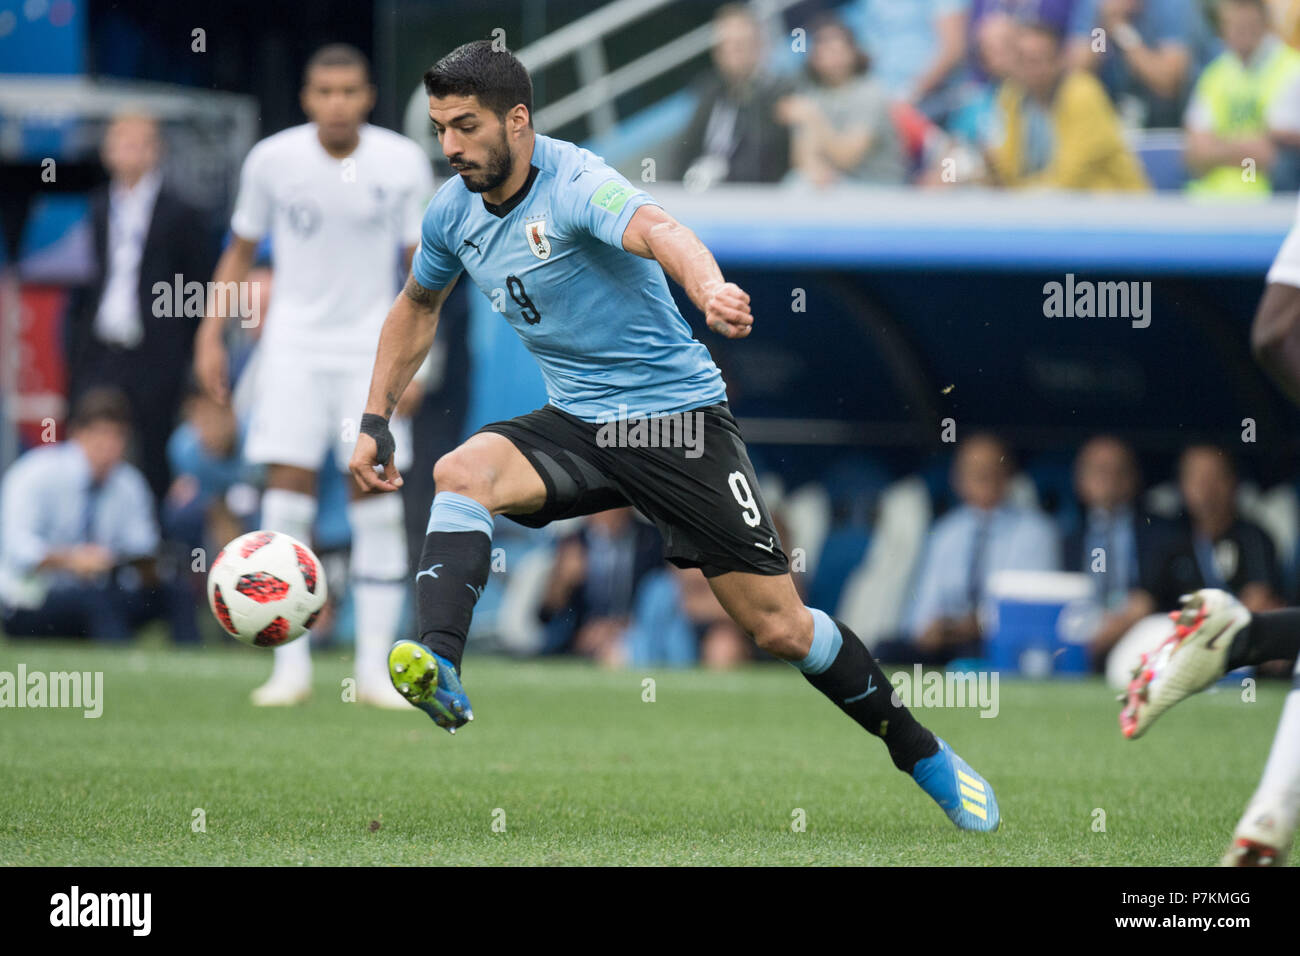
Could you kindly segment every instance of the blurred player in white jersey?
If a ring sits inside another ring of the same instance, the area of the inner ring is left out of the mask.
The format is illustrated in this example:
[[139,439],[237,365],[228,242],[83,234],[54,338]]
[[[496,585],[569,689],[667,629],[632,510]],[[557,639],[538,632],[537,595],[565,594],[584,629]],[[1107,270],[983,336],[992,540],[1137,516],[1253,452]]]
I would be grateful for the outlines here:
[[[358,410],[365,405],[380,329],[420,237],[422,212],[434,189],[429,159],[413,141],[365,122],[375,102],[368,63],[357,49],[337,43],[317,51],[305,67],[301,103],[309,122],[259,141],[246,158],[231,224],[232,240],[217,265],[213,283],[244,282],[263,236],[271,235],[275,290],[261,342],[246,450],[248,460],[268,465],[261,526],[309,541],[316,514],[316,473],[331,447],[338,467],[346,470],[356,438]],[[379,706],[408,707],[388,681],[386,655],[396,635],[407,587],[407,548],[400,495],[362,495],[350,481],[351,577],[355,602],[357,699]],[[271,679],[252,692],[255,704],[272,706],[298,703],[311,693],[310,640],[304,638],[276,649]],[[196,340],[195,373],[204,389],[220,402],[229,401],[228,362],[222,336],[226,309],[214,295]],[[396,410],[403,427],[397,435],[398,458],[410,455],[409,420],[423,393],[418,378],[401,396]]]
[[[1296,660],[1300,647],[1300,607],[1251,614],[1235,597],[1218,589],[1203,589],[1185,599],[1174,634],[1140,664],[1129,687],[1120,720],[1122,732],[1131,739],[1142,735],[1157,717],[1178,701],[1212,684],[1230,670],[1271,660]],[[1233,866],[1271,866],[1285,863],[1300,817],[1300,664],[1297,660],[1291,685],[1262,777],[1237,826],[1222,864]],[[1266,289],[1252,327],[1252,345],[1256,358],[1277,384],[1300,405],[1300,213],[1268,273]]]

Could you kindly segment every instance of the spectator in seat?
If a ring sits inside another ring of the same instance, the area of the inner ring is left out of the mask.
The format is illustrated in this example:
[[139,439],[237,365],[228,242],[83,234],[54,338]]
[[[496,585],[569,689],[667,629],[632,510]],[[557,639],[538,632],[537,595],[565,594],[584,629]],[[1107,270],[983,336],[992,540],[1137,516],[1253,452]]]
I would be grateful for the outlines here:
[[1090,646],[1095,667],[1101,670],[1111,649],[1136,622],[1157,611],[1158,575],[1177,534],[1172,522],[1145,512],[1137,502],[1141,476],[1131,447],[1116,437],[1103,435],[1092,438],[1080,450],[1075,463],[1075,487],[1084,516],[1080,527],[1064,538],[1064,570],[1091,574],[1096,590],[1096,598],[1104,616]]
[[891,98],[909,103],[919,109],[932,121],[943,124],[955,104],[954,100],[966,54],[966,34],[970,0],[852,0],[840,12],[871,58],[876,76]]
[[991,27],[996,32],[1016,23],[1043,23],[1051,26],[1064,35],[1070,25],[1072,13],[1079,0],[972,0],[967,27],[968,71],[970,78],[979,83],[1000,82],[1003,77],[988,71],[981,43],[981,35]]
[[163,521],[166,537],[189,552],[199,546],[212,555],[227,542],[252,529],[250,519],[255,511],[261,478],[258,467],[247,464],[242,457],[243,435],[232,407],[216,403],[201,389],[193,388],[183,404],[183,420],[168,441],[169,458],[174,478],[163,507]]
[[1179,596],[1204,587],[1222,588],[1234,594],[1252,613],[1281,607],[1279,570],[1273,541],[1260,526],[1240,516],[1236,506],[1238,478],[1235,464],[1227,450],[1211,445],[1193,445],[1184,450],[1178,465],[1178,480],[1185,507],[1184,531],[1165,561],[1157,582],[1157,596],[1160,607],[1176,608]]
[[752,642],[724,611],[700,570],[664,567],[647,575],[640,587],[631,623],[623,637],[628,666],[690,666],[697,663],[709,669],[730,669],[755,659],[756,649]]
[[962,504],[941,517],[931,529],[913,595],[913,602],[905,624],[910,640],[889,642],[878,649],[881,659],[940,664],[958,657],[981,655],[982,635],[979,613],[990,575],[1001,570],[1060,570],[1060,543],[1055,527],[1043,513],[1007,501],[1013,470],[1009,449],[1000,438],[983,432],[966,439],[958,448],[952,471],[952,485]]
[[622,636],[632,613],[638,586],[647,573],[663,564],[661,539],[655,527],[637,519],[632,508],[622,507],[587,516],[581,529],[558,543],[552,571],[538,612],[546,630],[541,654],[573,653],[594,659],[605,666],[619,666],[623,661]]
[[[171,484],[165,446],[175,424],[200,316],[176,315],[173,288],[180,275],[182,306],[185,301],[185,282],[207,283],[216,260],[215,242],[202,214],[168,187],[159,168],[162,146],[157,122],[147,115],[132,114],[116,117],[105,133],[100,154],[111,181],[90,196],[90,220],[96,268],[89,285],[75,291],[70,300],[65,341],[72,405],[86,389],[102,384],[120,389],[130,401],[137,462],[158,501]],[[161,297],[154,289],[158,282],[167,288]],[[157,315],[155,301],[166,307]]]
[[998,96],[1002,85],[1011,75],[1016,62],[1017,19],[999,5],[998,0],[990,0],[972,21],[970,44],[972,51],[970,72],[959,91],[959,104],[949,119],[947,127],[948,141],[937,153],[939,162],[923,172],[916,180],[919,185],[938,186],[983,182],[989,178],[985,153],[999,143],[1002,138]]
[[1096,74],[1128,126],[1138,128],[1178,127],[1193,81],[1208,57],[1210,34],[1200,0],[1079,0],[1073,15],[1070,31],[1069,61],[1072,68]]
[[1126,143],[1114,110],[1099,82],[1090,73],[1067,70],[1062,61],[1060,35],[1048,25],[1028,24],[1016,28],[1015,57],[1012,78],[1003,84],[998,96],[998,124],[1002,140],[989,151],[988,159],[994,180],[1012,188],[1038,187],[1091,191],[1144,190],[1150,188],[1140,163]]
[[894,185],[904,183],[905,171],[902,147],[891,114],[889,97],[869,73],[869,59],[857,46],[849,29],[833,16],[816,20],[810,29],[811,46],[808,58],[807,81],[798,94],[786,97],[777,104],[777,117],[791,127],[793,171],[792,177],[822,188],[837,182]]
[[173,639],[182,644],[199,640],[192,603],[182,587],[160,577],[155,557],[159,542],[154,502],[142,473],[123,459],[130,435],[131,410],[120,391],[100,388],[84,392],[73,412],[68,441],[36,448],[19,457],[0,481],[0,618],[9,636],[88,636],[102,641],[123,642],[145,621],[161,618],[169,622]]
[[726,3],[714,16],[713,72],[697,83],[698,106],[678,145],[672,173],[693,189],[703,189],[716,182],[776,183],[790,171],[790,132],[776,119],[775,104],[790,91],[790,83],[770,76],[765,72],[762,26],[748,6]]
[[1267,195],[1282,151],[1293,168],[1295,149],[1300,143],[1300,54],[1269,31],[1268,11],[1261,0],[1220,0],[1217,9],[1225,50],[1208,65],[1197,82],[1186,114],[1186,161],[1190,171],[1199,177],[1188,183],[1189,192],[1225,196]]

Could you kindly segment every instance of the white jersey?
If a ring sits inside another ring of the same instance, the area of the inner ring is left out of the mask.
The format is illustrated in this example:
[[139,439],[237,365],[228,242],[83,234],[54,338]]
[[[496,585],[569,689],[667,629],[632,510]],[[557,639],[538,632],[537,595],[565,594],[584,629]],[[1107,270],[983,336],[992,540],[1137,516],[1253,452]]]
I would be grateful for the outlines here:
[[1284,241],[1267,276],[1267,282],[1300,287],[1300,207],[1297,209],[1297,221]]
[[271,233],[274,282],[261,348],[329,365],[371,364],[384,320],[398,290],[399,250],[420,244],[423,211],[434,190],[429,159],[415,142],[386,129],[363,123],[357,148],[344,160],[330,156],[319,141],[315,124],[306,124],[281,131],[256,144],[245,159],[231,228],[238,237],[254,242]]

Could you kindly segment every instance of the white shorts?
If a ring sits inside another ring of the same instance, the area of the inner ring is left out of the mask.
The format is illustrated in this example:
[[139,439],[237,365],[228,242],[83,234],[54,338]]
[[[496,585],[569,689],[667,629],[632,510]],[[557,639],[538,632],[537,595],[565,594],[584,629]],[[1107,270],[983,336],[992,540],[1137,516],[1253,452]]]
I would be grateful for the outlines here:
[[[346,472],[357,441],[361,416],[365,409],[373,367],[371,357],[351,367],[326,366],[268,350],[257,357],[256,378],[251,396],[249,425],[245,446],[245,457],[250,463],[291,465],[316,472],[324,463],[327,451],[332,449],[337,467]],[[393,416],[389,426],[396,443],[395,464],[404,473],[413,459],[410,419]]]
[[1267,283],[1279,283],[1300,288],[1300,221],[1290,230],[1267,275]]

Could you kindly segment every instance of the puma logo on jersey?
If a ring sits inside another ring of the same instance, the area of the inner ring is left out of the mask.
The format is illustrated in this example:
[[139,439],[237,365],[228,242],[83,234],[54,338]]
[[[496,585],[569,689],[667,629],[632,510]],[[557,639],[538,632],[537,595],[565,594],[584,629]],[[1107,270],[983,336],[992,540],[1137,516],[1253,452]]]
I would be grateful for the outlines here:
[[482,254],[480,247],[475,243],[469,239],[465,239],[463,242],[463,245],[467,245],[472,247],[476,251]]
[[551,252],[551,244],[545,233],[546,225],[545,217],[524,223],[524,229],[530,250],[539,260],[546,260]]
[[770,535],[768,544],[764,544],[760,542],[754,542],[755,546],[766,551],[771,554],[774,553],[774,538]]

